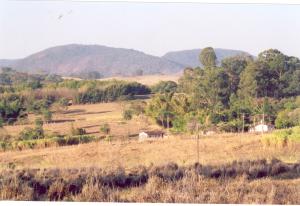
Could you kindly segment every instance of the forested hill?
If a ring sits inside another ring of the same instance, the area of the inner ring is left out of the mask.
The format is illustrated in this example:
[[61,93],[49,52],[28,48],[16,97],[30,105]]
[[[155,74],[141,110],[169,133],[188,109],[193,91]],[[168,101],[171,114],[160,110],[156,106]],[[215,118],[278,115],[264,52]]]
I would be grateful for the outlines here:
[[[199,54],[201,53],[202,49],[191,49],[193,50],[188,50],[174,51],[166,53],[162,58],[168,60],[172,61],[191,67],[204,66],[200,63],[199,58]],[[252,56],[252,55],[246,52],[238,50],[232,50],[228,49],[216,48],[215,50],[214,48],[217,58],[217,63],[220,64],[223,59],[229,57],[240,55]]]
[[[97,45],[85,45],[72,44],[68,45],[54,47],[38,52],[22,59],[14,60],[0,60],[0,67],[7,66],[19,71],[34,73],[49,73],[70,76],[71,74],[82,75],[82,73],[93,72],[97,72],[102,76],[106,77],[115,76],[134,76],[144,74],[172,74],[182,72],[186,66],[191,66],[198,65],[198,57],[200,53],[200,50],[196,50],[177,52],[171,52],[163,57],[149,55],[139,51],[131,49],[116,48]],[[217,49],[216,51],[219,62],[225,57],[237,55],[246,52],[222,49]]]

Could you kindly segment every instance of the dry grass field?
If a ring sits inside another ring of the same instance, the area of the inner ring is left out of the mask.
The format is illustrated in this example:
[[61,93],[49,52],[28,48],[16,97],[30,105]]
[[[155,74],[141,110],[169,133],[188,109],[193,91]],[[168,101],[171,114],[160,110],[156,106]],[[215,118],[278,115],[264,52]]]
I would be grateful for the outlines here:
[[[107,78],[99,79],[99,81],[116,79],[117,80],[122,80],[131,82],[134,81],[138,82],[145,85],[151,86],[159,82],[160,81],[172,81],[177,82],[181,74],[178,73],[178,74],[167,75],[161,74],[148,75],[138,76],[127,77],[119,76],[111,77]],[[64,77],[62,78],[67,79],[80,80],[79,78],[69,77]]]
[[[264,146],[261,141],[263,134],[216,134],[208,136],[202,136],[199,141],[199,164],[208,165],[222,169],[202,169],[200,174],[191,172],[189,168],[194,165],[197,160],[197,141],[192,135],[168,135],[168,138],[141,142],[137,141],[137,136],[140,131],[157,128],[151,121],[139,118],[126,121],[122,119],[122,110],[125,104],[116,102],[88,105],[72,105],[65,112],[54,114],[53,119],[54,123],[43,125],[47,133],[55,132],[65,134],[70,132],[71,122],[74,126],[85,128],[88,134],[101,136],[99,129],[102,124],[109,123],[111,127],[112,142],[101,139],[95,142],[73,146],[51,147],[40,149],[30,149],[19,151],[10,151],[0,152],[0,179],[3,183],[0,187],[0,199],[33,200],[103,201],[160,202],[213,203],[258,203],[281,204],[300,204],[300,164],[300,144],[295,144],[285,147]],[[241,174],[254,175],[263,174],[262,178],[249,179],[241,175],[234,177],[214,178],[213,172],[223,171],[224,164],[229,165],[236,161],[244,162],[252,165]],[[5,130],[10,134],[18,134],[25,126],[35,126],[32,124],[27,125],[5,126]],[[278,165],[269,166],[264,163],[247,163],[249,161],[265,160],[269,163],[274,158],[283,162]],[[162,173],[176,178],[171,181],[162,179]],[[275,175],[290,171],[291,175],[282,178]],[[36,117],[30,116],[28,121],[33,122]],[[134,175],[133,171],[139,171],[138,176]],[[290,166],[285,166],[280,164],[293,164]],[[103,171],[111,171],[112,173],[103,173]],[[115,183],[105,183],[105,181],[112,181]],[[162,166],[171,163],[171,166]],[[73,192],[74,187],[78,189]],[[146,170],[140,168],[146,167]],[[182,175],[177,178],[178,174]]]
[[[140,165],[149,166],[153,164],[158,165],[164,164],[168,162],[174,162],[180,165],[191,165],[197,161],[197,144],[195,139],[182,139],[179,137],[169,137],[168,139],[139,142],[135,140],[118,140],[110,142],[102,141],[73,146],[59,147],[53,147],[44,149],[40,149],[20,151],[11,151],[0,153],[0,163],[2,168],[6,168],[9,164],[14,163],[17,168],[52,168],[97,167],[108,169],[112,169],[118,167],[122,167],[126,169],[131,169]],[[229,163],[236,160],[240,161],[245,160],[268,159],[276,158],[288,163],[294,163],[300,160],[300,145],[296,145],[286,148],[264,147],[260,141],[261,135],[218,135],[201,138],[199,142],[200,154],[200,163],[217,165],[225,163]]]
[[[98,136],[100,135],[100,127],[105,123],[109,123],[111,130],[111,134],[114,136],[137,135],[139,130],[149,127],[148,121],[143,120],[142,122],[139,118],[135,118],[130,121],[126,121],[122,119],[122,110],[124,106],[124,103],[118,103],[116,102],[114,103],[87,104],[85,105],[73,105],[68,107],[67,111],[60,113],[54,113],[52,120],[52,123],[44,124],[44,130],[51,133],[55,132],[61,134],[69,134],[71,126],[84,128],[87,132],[87,134]],[[8,134],[17,135],[20,131],[26,127],[34,127],[34,121],[36,117],[35,115],[29,115],[29,124],[24,125],[6,126],[4,128]]]
[[131,81],[136,81],[142,84],[146,85],[151,86],[159,82],[160,81],[171,81],[178,82],[178,80],[180,76],[180,74],[166,75],[161,74],[158,74],[154,75],[148,75],[129,77],[113,77],[102,79],[100,80],[112,80],[112,79],[128,81],[133,82]]

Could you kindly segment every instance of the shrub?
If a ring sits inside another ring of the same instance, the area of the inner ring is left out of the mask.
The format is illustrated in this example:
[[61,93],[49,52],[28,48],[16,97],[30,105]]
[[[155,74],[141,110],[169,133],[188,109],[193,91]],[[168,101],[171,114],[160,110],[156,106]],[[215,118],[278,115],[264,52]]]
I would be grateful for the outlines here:
[[97,139],[93,136],[85,135],[78,135],[76,136],[59,137],[54,138],[56,139],[55,140],[59,146],[74,145],[76,145],[82,143],[86,143],[91,142],[96,140]]
[[107,135],[105,138],[106,141],[111,142],[112,140],[112,136],[111,135]]
[[0,141],[0,147],[2,151],[5,151],[11,149],[11,143],[4,141]]
[[160,81],[160,82],[151,87],[152,92],[157,93],[163,93],[176,92],[177,88],[177,83],[173,81]]
[[290,120],[288,115],[288,111],[284,110],[284,111],[279,112],[275,121],[275,127],[280,129],[289,127],[293,126],[293,124],[291,120]]
[[11,138],[11,136],[4,130],[1,131],[0,129],[0,141],[8,142]]
[[36,127],[42,127],[43,125],[43,120],[41,118],[37,118],[36,117],[35,122]]
[[106,123],[104,124],[100,127],[100,131],[107,135],[110,133],[111,129],[110,130],[110,125]]
[[133,111],[131,110],[125,110],[123,113],[123,118],[126,120],[131,120],[133,116]]
[[66,98],[61,98],[58,102],[60,107],[64,110],[67,110],[68,108],[69,100]]
[[43,129],[38,127],[39,128],[32,129],[34,128],[25,127],[27,128],[25,128],[20,132],[19,137],[20,140],[28,140],[44,138],[44,134]]
[[272,132],[273,133],[268,134],[262,139],[262,143],[266,146],[275,146],[284,147],[289,145],[287,144],[291,144],[295,142],[300,142],[300,128],[299,126],[291,129],[284,129]]
[[83,128],[75,128],[72,123],[71,128],[71,135],[74,135],[72,136],[77,135],[82,135],[86,134],[86,130]]
[[51,121],[52,119],[52,112],[51,111],[47,109],[43,109],[42,112],[43,118],[46,123]]

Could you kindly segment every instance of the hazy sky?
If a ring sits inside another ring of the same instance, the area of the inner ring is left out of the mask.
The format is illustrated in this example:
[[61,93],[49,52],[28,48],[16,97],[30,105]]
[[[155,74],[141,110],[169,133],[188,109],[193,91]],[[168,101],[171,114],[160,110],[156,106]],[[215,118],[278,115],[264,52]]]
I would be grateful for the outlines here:
[[218,48],[227,48],[244,50],[256,55],[262,50],[270,48],[276,48],[289,55],[300,56],[300,5],[266,5],[222,4],[178,3],[115,3],[52,1],[41,2],[35,1],[9,1],[1,0],[0,5],[0,58],[20,58],[52,46],[74,43],[85,44],[98,44],[116,47],[136,49],[152,55],[162,55],[168,51],[199,48],[210,46]]

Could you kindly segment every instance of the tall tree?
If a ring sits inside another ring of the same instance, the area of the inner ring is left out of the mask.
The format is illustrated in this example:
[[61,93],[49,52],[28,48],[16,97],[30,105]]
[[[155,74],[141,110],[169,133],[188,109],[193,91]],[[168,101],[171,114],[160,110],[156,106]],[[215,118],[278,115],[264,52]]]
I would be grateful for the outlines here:
[[204,48],[201,52],[199,57],[200,61],[204,67],[215,67],[216,65],[217,58],[214,50],[212,47],[206,47],[208,48]]
[[170,127],[170,123],[174,115],[174,114],[171,102],[173,95],[173,93],[168,93],[164,94],[158,94],[153,98],[151,100],[148,105],[146,113],[153,118],[156,119],[157,122],[163,126],[168,128]]
[[213,69],[205,69],[203,73],[200,77],[199,79],[200,79],[197,83],[197,88],[195,92],[194,98],[196,102],[197,105],[201,108],[208,108],[212,111],[216,108],[220,109],[225,107],[228,106],[230,93],[229,92],[229,79],[227,74],[224,70],[223,68],[215,68]]
[[278,86],[276,83],[276,75],[273,70],[270,69],[267,63],[257,61],[257,62],[250,63],[241,74],[241,78],[239,86],[239,90],[238,93],[241,98],[248,98],[271,97],[275,97],[277,93],[278,89],[277,91]]
[[231,93],[236,93],[238,89],[238,87],[240,80],[240,75],[244,70],[249,63],[253,61],[253,58],[250,56],[233,56],[235,57],[230,57],[223,59],[221,64],[227,74],[228,74],[229,78],[230,89]]
[[260,53],[258,56],[258,61],[264,62],[264,63],[268,64],[271,70],[275,71],[278,77],[281,78],[281,77],[285,70],[287,66],[286,63],[286,56],[278,50],[276,49],[270,49]]

